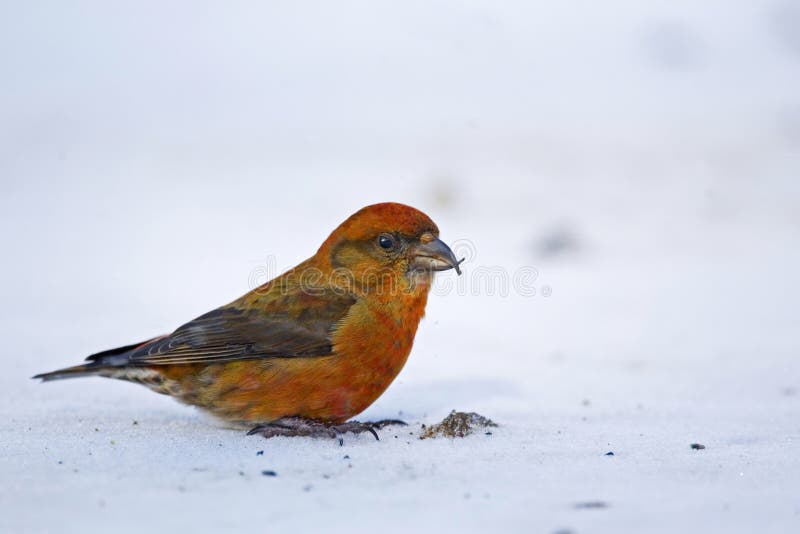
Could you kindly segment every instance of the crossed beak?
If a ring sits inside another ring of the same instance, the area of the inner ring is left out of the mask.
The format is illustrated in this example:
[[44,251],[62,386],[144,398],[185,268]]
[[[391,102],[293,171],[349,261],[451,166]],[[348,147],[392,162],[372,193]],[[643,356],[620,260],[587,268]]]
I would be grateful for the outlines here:
[[450,248],[442,241],[431,234],[424,234],[420,239],[419,243],[414,245],[411,250],[412,264],[412,269],[423,271],[442,271],[450,269],[455,269],[458,275],[461,275],[460,265],[465,259],[458,260]]

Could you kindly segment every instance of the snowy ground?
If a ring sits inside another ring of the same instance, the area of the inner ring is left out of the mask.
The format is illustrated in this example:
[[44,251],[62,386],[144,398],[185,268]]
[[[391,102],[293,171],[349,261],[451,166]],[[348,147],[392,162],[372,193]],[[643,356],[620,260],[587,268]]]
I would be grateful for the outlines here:
[[[356,9],[355,1],[317,6],[164,11],[158,7],[27,7],[0,15],[0,62],[7,76],[0,88],[0,222],[3,232],[0,404],[0,532],[325,531],[329,532],[488,531],[567,533],[665,532],[786,533],[800,530],[800,104],[800,12],[790,3],[673,2],[659,8],[622,0],[601,5],[506,3],[411,4]],[[357,208],[383,199],[407,202],[426,211],[469,258],[461,278],[443,273],[405,371],[361,419],[402,416],[410,428],[337,441],[249,437],[135,385],[93,378],[40,385],[29,376],[80,361],[86,354],[171,330],[312,254],[333,227]],[[418,441],[419,424],[439,421],[452,409],[476,411],[502,424],[492,435]],[[532,268],[539,274],[521,289],[519,276]],[[493,290],[478,273],[499,276]]]

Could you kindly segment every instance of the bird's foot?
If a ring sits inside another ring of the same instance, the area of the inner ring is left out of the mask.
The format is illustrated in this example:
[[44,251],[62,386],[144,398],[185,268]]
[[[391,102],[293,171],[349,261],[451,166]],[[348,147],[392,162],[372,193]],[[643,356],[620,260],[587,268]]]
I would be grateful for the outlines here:
[[[376,430],[392,425],[404,425],[408,424],[399,420],[383,420],[375,422],[365,422],[351,421],[339,424],[329,424],[313,420],[296,417],[287,417],[268,423],[259,425],[250,430],[247,435],[259,434],[266,438],[282,436],[291,437],[299,436],[336,438],[348,432],[359,434],[366,432],[370,433],[378,440],[380,440]],[[340,444],[344,441],[340,437]]]

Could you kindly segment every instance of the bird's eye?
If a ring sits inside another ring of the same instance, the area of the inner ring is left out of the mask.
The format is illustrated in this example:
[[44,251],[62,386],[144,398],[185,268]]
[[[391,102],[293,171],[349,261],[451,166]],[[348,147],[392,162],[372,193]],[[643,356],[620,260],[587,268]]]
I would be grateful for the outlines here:
[[391,235],[383,234],[379,236],[378,241],[379,246],[387,251],[395,247],[395,241]]

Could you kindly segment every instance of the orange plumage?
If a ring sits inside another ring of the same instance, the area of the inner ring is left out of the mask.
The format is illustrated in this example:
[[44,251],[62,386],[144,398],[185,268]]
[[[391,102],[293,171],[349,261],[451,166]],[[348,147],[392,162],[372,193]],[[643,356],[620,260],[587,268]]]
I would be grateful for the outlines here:
[[312,258],[239,298],[184,325],[171,334],[88,357],[89,363],[36,376],[45,380],[87,375],[97,375],[139,382],[229,421],[275,425],[266,435],[291,434],[296,421],[335,426],[363,411],[383,393],[404,366],[424,311],[434,271],[457,268],[459,263],[445,244],[438,239],[438,228],[423,212],[395,202],[371,205],[352,215],[329,236]]

